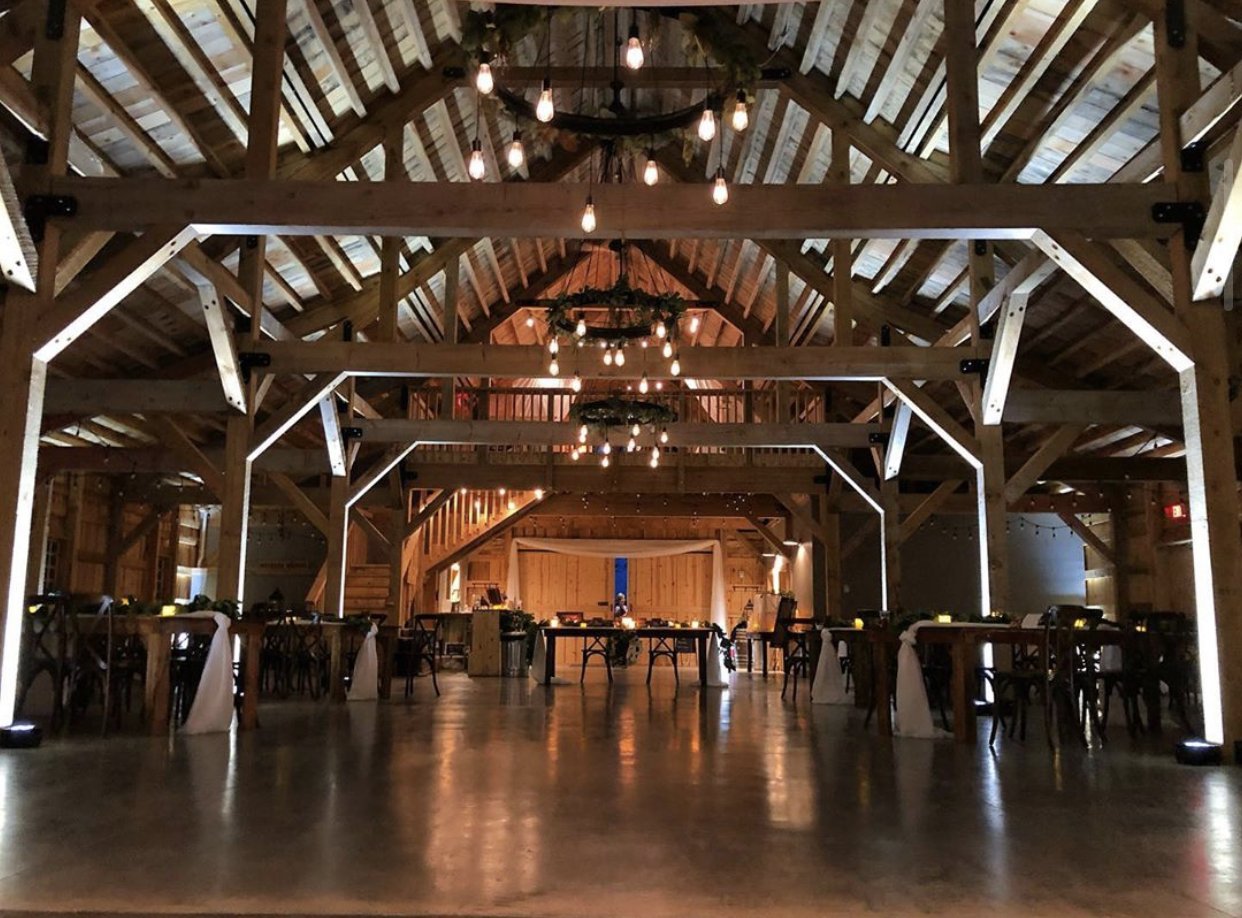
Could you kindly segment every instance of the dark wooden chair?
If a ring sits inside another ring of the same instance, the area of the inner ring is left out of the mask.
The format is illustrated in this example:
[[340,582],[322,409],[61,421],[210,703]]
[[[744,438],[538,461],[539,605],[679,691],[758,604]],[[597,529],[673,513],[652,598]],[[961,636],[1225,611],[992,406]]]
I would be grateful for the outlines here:
[[649,662],[646,682],[650,686],[653,666],[656,659],[661,658],[668,658],[673,669],[676,684],[679,686],[678,657],[684,653],[697,654],[697,647],[694,638],[679,636],[656,637],[649,643],[648,658]]
[[812,661],[808,641],[808,632],[794,629],[792,623],[797,602],[791,597],[781,597],[772,634],[771,643],[781,651],[784,675],[781,696],[784,700],[792,676],[793,682],[793,701],[797,696],[797,686],[800,677],[810,678]]
[[586,639],[581,655],[581,663],[580,684],[584,682],[589,659],[594,656],[601,657],[604,662],[609,683],[613,683],[613,676],[611,662],[611,641],[610,637],[592,636]]
[[440,695],[437,678],[438,662],[438,652],[442,626],[442,618],[434,614],[413,615],[398,635],[397,662],[405,668],[405,686],[404,693],[407,698],[412,694],[414,680],[420,673],[423,663],[427,663],[436,696]]

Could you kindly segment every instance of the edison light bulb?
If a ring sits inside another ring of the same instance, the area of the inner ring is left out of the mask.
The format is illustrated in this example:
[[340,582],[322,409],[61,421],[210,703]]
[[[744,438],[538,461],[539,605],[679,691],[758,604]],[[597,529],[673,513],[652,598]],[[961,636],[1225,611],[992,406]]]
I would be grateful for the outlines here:
[[700,317],[696,315],[691,318],[689,326],[689,330],[692,335],[698,332],[700,325]]
[[637,23],[632,23],[629,32],[625,57],[626,66],[630,69],[637,70],[643,66],[644,60],[644,53],[640,41]]
[[718,205],[723,205],[728,201],[729,193],[725,178],[722,169],[718,168],[713,184],[712,195],[713,201]]
[[578,461],[580,455],[580,451],[576,445],[571,448],[570,456],[572,461]]
[[555,376],[559,375],[559,364],[555,357],[553,357],[549,364],[548,370],[550,375],[555,377]]
[[659,175],[658,166],[649,151],[644,170],[643,178],[646,185],[653,186],[658,182]]
[[527,328],[533,328],[535,324],[535,319],[533,315],[527,315],[525,322]]
[[559,342],[557,338],[553,337],[549,341],[548,349],[550,354],[554,356],[559,353]]
[[494,90],[494,78],[489,63],[483,62],[479,64],[476,74],[476,87],[481,94],[488,95]]
[[542,89],[535,109],[537,119],[543,123],[548,123],[553,119],[555,112],[550,79],[544,78]]
[[681,371],[679,360],[675,355],[673,361],[670,367],[670,373],[674,376],[679,376]]
[[651,459],[653,463],[658,462],[660,455],[660,451],[658,446],[653,446],[651,452]]
[[649,389],[649,384],[647,375],[644,373],[641,378],[638,387],[639,392],[643,394],[647,393]]
[[650,461],[650,467],[654,469],[658,468],[659,464],[659,459],[653,456]]
[[585,443],[588,435],[588,429],[585,424],[580,426],[578,433],[578,439],[580,443]]
[[670,342],[666,340],[662,349],[662,356],[666,359],[672,356],[672,346]]
[[698,135],[700,139],[706,142],[712,141],[716,134],[716,123],[713,111],[709,108],[704,108],[698,127]]
[[606,453],[601,460],[601,467],[608,468],[610,464],[610,458]]
[[606,440],[602,447],[602,453],[606,456],[611,454],[612,450],[610,442]]
[[481,147],[481,140],[475,139],[472,144],[468,167],[468,173],[472,179],[479,180],[485,176],[486,172],[486,166]]
[[614,360],[616,366],[620,367],[625,364],[625,357],[622,349],[616,349]]
[[582,381],[579,374],[576,373],[571,383],[572,390],[576,393],[581,391],[582,387]]
[[591,233],[595,231],[596,227],[596,220],[594,204],[592,200],[588,198],[582,217],[581,224],[582,228],[585,233]]
[[633,452],[637,449],[637,445],[636,440],[633,436],[628,440],[626,448],[627,452]]
[[667,334],[667,328],[664,322],[661,320],[657,325],[655,331],[657,338],[664,339]]
[[613,354],[611,349],[606,349],[603,358],[603,362],[605,366],[612,366],[613,362]]
[[514,169],[520,169],[524,162],[524,148],[521,131],[515,131],[510,145],[507,152],[507,157],[509,165]]
[[660,435],[660,443],[664,444],[668,444],[669,436],[667,430],[663,429]]
[[575,329],[575,333],[579,338],[583,338],[587,332],[587,327],[583,318],[579,316]]
[[636,423],[631,426],[631,437],[637,437],[640,432],[640,426]]
[[732,117],[732,125],[735,131],[743,131],[748,127],[749,119],[745,94],[744,90],[739,90],[736,103]]

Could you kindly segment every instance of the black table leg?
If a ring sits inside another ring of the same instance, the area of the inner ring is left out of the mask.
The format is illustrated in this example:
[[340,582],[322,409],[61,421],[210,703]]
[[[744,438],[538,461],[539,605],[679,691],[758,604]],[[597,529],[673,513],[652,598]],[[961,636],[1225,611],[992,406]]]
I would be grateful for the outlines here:
[[747,670],[748,674],[753,672],[753,655],[754,639],[748,636]]
[[762,676],[766,679],[768,675],[768,641],[766,637],[761,637],[760,639],[762,658]]
[[555,674],[556,656],[555,650],[556,640],[554,635],[548,634],[546,638],[545,667],[545,679],[544,684],[551,684]]
[[708,643],[706,634],[703,634],[698,636],[698,647],[699,679],[701,687],[708,685],[707,676],[707,665]]

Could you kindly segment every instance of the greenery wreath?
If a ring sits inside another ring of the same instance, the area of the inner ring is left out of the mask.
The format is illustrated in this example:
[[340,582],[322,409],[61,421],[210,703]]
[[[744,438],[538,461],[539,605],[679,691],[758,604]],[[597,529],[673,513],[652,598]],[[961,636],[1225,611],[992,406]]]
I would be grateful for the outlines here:
[[605,429],[615,427],[629,427],[636,424],[640,426],[662,426],[676,421],[677,415],[673,410],[664,405],[643,400],[629,399],[614,396],[609,398],[576,404],[571,407],[569,415],[572,420],[590,428]]
[[654,293],[631,286],[626,277],[621,277],[611,288],[587,287],[571,293],[564,293],[552,300],[548,306],[546,315],[549,326],[562,334],[575,334],[578,318],[573,311],[588,306],[602,306],[609,309],[612,322],[605,326],[587,326],[585,337],[598,340],[616,340],[649,337],[658,323],[663,322],[671,336],[688,305],[684,298],[674,292]]

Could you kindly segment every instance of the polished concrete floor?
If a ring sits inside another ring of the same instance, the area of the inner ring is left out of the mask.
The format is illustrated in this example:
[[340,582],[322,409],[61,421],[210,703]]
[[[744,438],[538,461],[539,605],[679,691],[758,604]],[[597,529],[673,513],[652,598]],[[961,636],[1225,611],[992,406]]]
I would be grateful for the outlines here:
[[742,676],[733,692],[675,687],[667,677],[648,690],[635,672],[610,689],[593,673],[586,686],[536,687],[525,681],[444,677],[440,699],[420,680],[414,701],[332,707],[296,703],[268,706],[258,733],[156,740],[138,736],[79,737],[53,742],[36,751],[0,751],[0,913],[31,911],[592,916],[903,914],[1010,915],[1242,915],[1242,769],[1184,769],[1153,748],[1136,749],[1120,730],[1105,751],[1050,754],[1042,740],[971,749],[934,741],[876,739],[852,710],[781,702],[777,683]]

